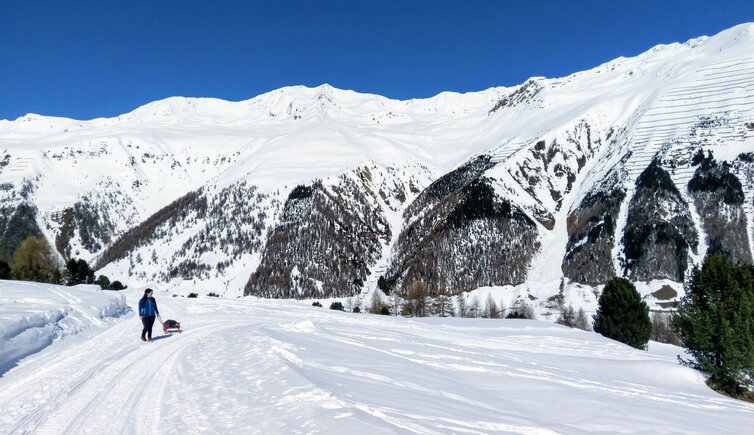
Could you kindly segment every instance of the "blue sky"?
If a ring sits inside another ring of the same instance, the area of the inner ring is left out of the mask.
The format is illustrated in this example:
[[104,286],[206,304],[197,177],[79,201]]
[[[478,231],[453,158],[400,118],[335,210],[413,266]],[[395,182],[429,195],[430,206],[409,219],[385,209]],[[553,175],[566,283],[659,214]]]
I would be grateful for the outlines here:
[[619,56],[634,56],[657,44],[679,41],[706,34],[711,35],[737,24],[754,21],[754,1],[557,1],[414,1],[225,1],[221,0],[41,1],[0,0],[0,119],[14,119],[29,112],[82,119],[121,114],[154,100],[176,95],[243,100],[283,86],[300,84],[311,86],[327,83],[337,87],[402,99],[428,97],[444,90],[463,92],[519,84],[531,76],[558,77],[589,68]]

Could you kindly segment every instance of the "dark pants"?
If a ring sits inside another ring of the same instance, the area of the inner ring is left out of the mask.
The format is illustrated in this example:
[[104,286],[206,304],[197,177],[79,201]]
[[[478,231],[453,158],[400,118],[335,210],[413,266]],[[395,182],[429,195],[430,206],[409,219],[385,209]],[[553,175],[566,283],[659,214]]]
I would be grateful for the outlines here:
[[152,337],[152,330],[155,320],[155,316],[148,316],[142,318],[143,328],[141,335],[141,338],[144,339],[146,334],[148,338],[150,341]]

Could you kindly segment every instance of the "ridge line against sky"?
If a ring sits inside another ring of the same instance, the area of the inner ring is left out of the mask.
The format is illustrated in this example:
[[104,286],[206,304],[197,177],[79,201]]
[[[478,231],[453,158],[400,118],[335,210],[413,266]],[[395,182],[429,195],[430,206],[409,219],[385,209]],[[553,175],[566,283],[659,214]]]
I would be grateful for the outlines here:
[[500,86],[514,86],[533,76],[558,77],[589,69],[621,56],[633,57],[656,45],[678,42],[705,35],[710,36],[738,24],[754,21],[754,2],[737,0],[711,2],[698,0],[640,1],[624,4],[602,1],[425,1],[409,0],[368,3],[339,0],[318,2],[164,1],[101,2],[23,1],[7,0],[0,3],[0,119],[15,119],[28,113],[83,119],[119,116],[147,103],[173,96],[212,97],[239,102],[284,86],[302,85],[312,87],[327,83],[337,88],[380,95],[393,99],[427,98],[444,91],[469,92]]

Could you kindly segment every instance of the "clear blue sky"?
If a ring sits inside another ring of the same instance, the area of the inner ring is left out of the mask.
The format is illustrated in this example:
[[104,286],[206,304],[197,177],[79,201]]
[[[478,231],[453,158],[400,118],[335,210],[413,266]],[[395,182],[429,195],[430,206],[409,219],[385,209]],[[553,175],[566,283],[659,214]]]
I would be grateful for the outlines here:
[[577,1],[573,0],[425,1],[270,1],[174,0],[84,1],[0,0],[0,119],[14,119],[29,112],[82,119],[122,114],[153,100],[179,95],[242,100],[286,85],[331,83],[335,87],[380,94],[393,98],[429,97],[447,89],[461,92],[519,84],[531,76],[557,77],[592,67],[619,56],[634,56],[657,44],[681,41],[705,34],[710,35],[737,24],[754,21],[754,1]]

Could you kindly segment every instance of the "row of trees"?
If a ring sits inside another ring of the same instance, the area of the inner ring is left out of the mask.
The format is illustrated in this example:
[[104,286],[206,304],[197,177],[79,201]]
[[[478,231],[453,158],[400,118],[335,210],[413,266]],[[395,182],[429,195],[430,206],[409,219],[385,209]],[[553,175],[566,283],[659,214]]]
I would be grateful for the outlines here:
[[12,279],[45,283],[73,285],[84,284],[98,284],[102,289],[121,290],[127,288],[119,281],[111,282],[107,276],[101,275],[95,279],[95,273],[85,260],[72,258],[66,262],[65,268],[61,269],[47,241],[43,238],[31,236],[24,240],[17,248],[10,264],[0,259],[0,279]]
[[[524,302],[513,308],[506,308],[502,302],[498,303],[490,294],[484,303],[476,295],[469,301],[465,292],[452,296],[445,285],[441,286],[435,293],[433,297],[430,293],[428,286],[424,281],[414,281],[404,296],[391,295],[389,304],[383,301],[378,291],[373,293],[369,309],[369,313],[387,315],[391,314],[412,317],[424,317],[436,315],[442,317],[501,318],[523,318],[530,319],[534,318],[534,310]],[[354,305],[349,300],[346,305]]]

